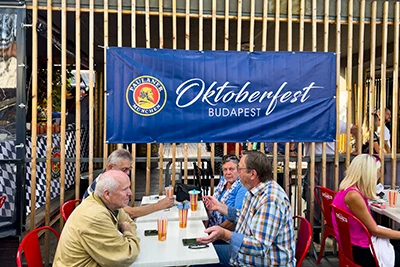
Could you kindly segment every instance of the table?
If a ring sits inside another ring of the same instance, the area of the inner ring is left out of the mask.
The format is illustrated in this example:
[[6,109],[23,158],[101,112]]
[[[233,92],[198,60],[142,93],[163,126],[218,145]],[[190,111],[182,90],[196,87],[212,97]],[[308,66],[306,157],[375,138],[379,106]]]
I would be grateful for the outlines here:
[[137,236],[141,239],[140,244],[140,252],[138,258],[130,267],[136,267],[177,266],[187,265],[219,263],[218,256],[211,242],[208,248],[198,249],[190,249],[187,247],[183,246],[182,239],[185,238],[192,238],[206,236],[204,232],[205,227],[200,220],[193,220],[187,222],[187,228],[179,228],[179,221],[168,221],[167,232],[167,240],[162,242],[158,240],[158,236],[144,236],[144,230],[157,229],[157,222],[145,222],[137,223]]
[[379,208],[371,205],[370,207],[372,211],[373,211],[379,214],[386,216],[396,222],[400,223],[400,202],[399,195],[397,202],[396,207],[390,208],[387,200],[388,194],[388,190],[384,190],[385,195],[384,197],[386,208],[384,209]]
[[[155,222],[158,218],[162,216],[167,217],[169,221],[178,221],[179,219],[178,209],[176,205],[166,210],[162,210],[146,215],[147,216],[138,217],[135,222]],[[189,221],[193,220],[197,220],[201,221],[204,220],[208,220],[208,214],[206,210],[202,201],[198,201],[198,210],[196,211],[191,211],[189,208],[188,219]],[[159,199],[155,199],[147,197],[143,197],[142,202],[142,206],[144,204],[143,203],[148,204],[156,202],[166,196],[160,196]]]

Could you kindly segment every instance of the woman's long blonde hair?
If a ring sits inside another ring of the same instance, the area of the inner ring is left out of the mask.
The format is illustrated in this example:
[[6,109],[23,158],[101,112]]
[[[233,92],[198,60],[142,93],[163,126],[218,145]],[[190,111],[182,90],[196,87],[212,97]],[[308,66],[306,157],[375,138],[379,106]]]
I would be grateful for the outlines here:
[[344,180],[340,184],[339,190],[344,190],[352,186],[356,186],[364,196],[370,199],[375,199],[376,197],[377,171],[380,167],[381,164],[377,158],[368,154],[361,154],[354,158],[350,165],[345,173],[346,174]]

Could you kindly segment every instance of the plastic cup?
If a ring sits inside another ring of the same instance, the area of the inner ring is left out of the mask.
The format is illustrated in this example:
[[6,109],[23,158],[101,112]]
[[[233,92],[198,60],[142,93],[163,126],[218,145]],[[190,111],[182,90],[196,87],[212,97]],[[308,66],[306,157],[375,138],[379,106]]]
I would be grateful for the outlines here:
[[177,206],[179,215],[179,227],[182,228],[186,228],[187,226],[187,221],[188,215],[189,205],[181,204]]
[[165,187],[165,194],[167,198],[169,197],[173,197],[173,187],[171,186],[167,186],[169,187]]
[[163,217],[162,217],[157,220],[158,238],[159,241],[164,241],[166,240],[167,232],[167,218]]
[[196,211],[198,207],[198,194],[201,192],[196,190],[191,190],[190,192],[189,190],[190,200],[190,206],[192,211]]
[[397,201],[398,192],[395,190],[389,190],[388,193],[388,198],[389,206],[393,208],[396,207]]

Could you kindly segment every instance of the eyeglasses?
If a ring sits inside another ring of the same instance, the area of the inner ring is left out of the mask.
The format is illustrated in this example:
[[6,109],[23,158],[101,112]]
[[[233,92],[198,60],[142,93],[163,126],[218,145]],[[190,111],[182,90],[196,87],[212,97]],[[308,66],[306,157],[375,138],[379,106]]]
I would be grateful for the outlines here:
[[223,163],[228,162],[232,160],[234,160],[238,162],[241,160],[235,155],[226,155],[222,157],[222,161]]

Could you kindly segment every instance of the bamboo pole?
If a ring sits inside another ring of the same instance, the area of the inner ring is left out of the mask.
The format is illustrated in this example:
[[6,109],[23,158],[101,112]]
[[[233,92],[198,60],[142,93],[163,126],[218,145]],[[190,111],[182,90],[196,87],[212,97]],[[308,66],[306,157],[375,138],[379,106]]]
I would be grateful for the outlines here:
[[214,193],[214,186],[215,166],[215,143],[211,143],[211,154],[210,158],[211,160],[211,167],[214,175],[212,175],[210,183],[210,195],[213,195]]
[[[61,12],[61,77],[62,81],[61,92],[61,131],[60,154],[60,207],[64,202],[65,183],[66,151],[65,145],[66,141],[66,82],[67,78],[66,76],[67,68],[66,70],[67,60],[66,52],[67,48],[67,23],[66,4],[66,0],[63,0],[62,3],[63,8]],[[50,184],[50,180],[46,185],[46,191],[49,190],[49,195],[46,194],[46,222],[50,222],[50,218],[48,218],[50,215],[50,201],[51,203],[50,192],[51,189]],[[60,223],[60,232],[63,228],[64,222],[61,218]]]
[[242,0],[238,0],[237,15],[237,40],[236,45],[237,49],[235,50],[240,51],[241,49],[241,37],[242,29],[241,31],[242,25]]
[[[164,151],[164,147],[163,143],[160,143],[159,148],[159,195],[162,195],[163,187],[163,167]],[[169,185],[169,184],[166,177],[165,184],[165,185]]]
[[[122,0],[118,0],[117,3],[117,45],[118,47],[122,47],[122,26],[123,28],[122,21]],[[119,149],[123,148],[123,144],[117,144],[117,149]]]
[[[190,50],[190,0],[186,0],[185,17],[185,50]],[[184,143],[184,183],[187,184],[188,178],[188,143]]]
[[[186,0],[185,17],[185,50],[189,50],[190,48],[190,0]],[[159,0],[161,1],[163,0]]]
[[[340,91],[340,57],[341,35],[341,2],[336,0],[336,50],[335,48],[336,54],[336,110],[340,110],[340,97],[339,99]],[[340,124],[338,118],[336,121],[336,132],[335,153],[334,160],[335,164],[334,177],[334,190],[336,191],[338,190],[339,172],[339,152],[338,154],[339,145],[338,140],[340,132],[339,130]]]
[[[290,152],[290,143],[286,142],[285,145],[285,153],[284,178],[284,182],[285,188],[284,188],[286,193],[289,197],[289,198],[291,202],[291,197],[289,193],[290,191],[291,184],[290,183],[290,168],[289,166],[290,160],[289,156]],[[263,152],[265,151],[263,150],[262,150]]]
[[268,17],[268,0],[264,0],[263,3],[263,7],[262,24],[262,42],[261,49],[262,51],[266,51],[267,45],[267,35],[268,23],[267,25]]
[[162,48],[164,47],[164,42],[163,25],[163,0],[159,0],[159,47]]
[[229,4],[230,0],[225,0],[225,11],[224,18],[225,24],[224,22],[225,27],[224,32],[224,50],[227,51],[229,50]]
[[203,49],[203,30],[204,32],[203,25],[203,21],[204,17],[203,10],[203,1],[199,1],[199,13],[198,17],[199,23],[199,51],[202,51]]
[[389,4],[387,0],[383,4],[383,14],[382,37],[382,47],[381,70],[381,84],[380,107],[380,131],[379,135],[380,143],[379,141],[380,147],[381,169],[381,173],[380,182],[384,185],[384,167],[385,169],[384,160],[384,132],[385,124],[386,102],[386,81],[387,59],[387,52],[388,30],[388,10]]
[[172,186],[175,187],[176,173],[176,143],[173,143],[172,146],[172,163],[171,168],[172,168],[171,172],[172,178]]
[[353,43],[353,0],[348,0],[348,26],[347,49],[347,59],[346,78],[347,76],[346,83],[346,88],[348,97],[347,98],[347,115],[346,136],[346,169],[350,163],[350,150],[347,148],[350,143],[350,129],[349,125],[352,120],[352,65]]
[[287,33],[287,47],[288,51],[292,51],[292,43],[293,33],[292,28],[293,30],[292,19],[293,19],[292,14],[293,13],[292,10],[293,6],[292,4],[292,0],[288,0],[287,2],[288,6],[287,11],[288,18]]
[[280,0],[276,0],[275,3],[275,34],[274,51],[279,51],[279,43],[280,25],[279,21],[280,15]]
[[[370,107],[368,119],[369,119],[371,125],[374,125],[374,116],[372,115],[375,110],[375,96],[376,92],[375,87],[375,70],[376,58],[375,60],[376,52],[376,38],[377,6],[377,2],[373,0],[372,4],[371,13],[371,29],[370,52],[370,74],[371,78],[370,83]],[[374,135],[374,131],[370,131],[369,142],[369,144],[373,144]],[[369,146],[369,153],[372,154],[373,152],[373,146]]]
[[[303,212],[302,207],[302,197],[301,199],[302,191],[302,157],[301,153],[298,153],[297,160],[297,213],[295,214],[300,215],[302,215]],[[298,151],[302,151],[302,144],[300,141],[298,144]]]
[[254,50],[254,36],[255,20],[254,22],[255,16],[255,2],[254,0],[250,0],[250,25],[249,42],[249,52],[253,52]]
[[300,14],[299,31],[299,51],[303,51],[304,49],[304,25],[305,7],[305,0],[300,0]]
[[176,5],[176,0],[173,0],[172,3],[173,16],[172,17],[172,45],[173,49],[177,49],[177,28]]
[[216,49],[216,12],[217,12],[216,8],[216,4],[217,0],[212,0],[212,37],[211,48],[214,52]]
[[80,76],[81,72],[81,64],[80,66],[81,58],[81,23],[80,0],[77,0],[76,3],[75,26],[75,53],[76,59],[75,66],[76,64],[75,71],[76,75],[75,76],[76,83],[75,90],[75,104],[76,110],[75,114],[76,118],[76,127],[75,131],[76,145],[75,152],[76,150],[75,167],[76,174],[75,179],[75,199],[80,199],[80,193],[81,159],[81,105],[80,98],[81,92],[80,88],[81,78]]
[[[136,187],[135,188],[136,182],[136,175],[135,177],[136,169],[136,144],[132,144],[131,153],[133,158],[131,176],[131,189],[132,193],[131,198],[131,203],[133,204],[135,203]],[[136,47],[136,0],[131,0],[131,47]]]
[[146,43],[146,48],[150,48],[150,35],[151,37],[150,30],[150,16],[149,12],[150,12],[149,0],[145,0],[145,25]]
[[362,144],[361,139],[362,141],[362,135],[361,128],[363,117],[363,111],[362,113],[363,105],[363,89],[364,81],[363,72],[364,66],[363,68],[364,58],[364,49],[365,19],[365,0],[361,0],[360,3],[360,10],[359,8],[360,16],[359,42],[358,45],[358,78],[357,93],[358,95],[356,99],[358,99],[357,110],[357,120],[356,124],[357,124],[359,128],[356,139],[357,141],[357,148],[358,153],[361,153]]
[[399,84],[398,80],[399,74],[398,76],[399,53],[399,40],[400,36],[399,31],[400,18],[399,13],[399,1],[394,4],[394,45],[393,68],[393,103],[392,108],[393,106],[392,127],[392,142],[391,146],[392,164],[392,173],[391,186],[395,189],[396,183],[397,147],[397,140],[398,136],[397,132],[398,120],[398,90]]
[[[285,145],[285,149],[284,170],[284,177],[285,191],[287,195],[291,198],[289,194],[290,190],[290,166],[289,168],[290,162],[290,143],[286,142]],[[292,4],[292,0],[288,0],[287,2],[288,6],[287,11],[288,16],[287,37],[287,47],[288,51],[292,51],[292,44],[293,44],[292,40],[293,36],[292,29],[293,28],[292,21],[293,17],[292,16],[292,10],[293,6]],[[263,145],[261,149],[261,146],[260,148],[263,153],[265,150]],[[301,154],[300,150],[298,153]]]
[[[103,122],[103,134],[104,132],[103,139],[104,148],[103,151],[103,169],[106,168],[108,155],[108,144],[106,140],[107,124],[107,91],[105,87],[103,90],[104,99]],[[108,48],[109,29],[108,25],[109,19],[109,15],[108,0],[104,0],[104,18],[103,22],[104,32],[104,46]],[[106,49],[104,49],[104,69],[106,72]],[[108,75],[104,75],[104,85],[106,85],[106,76]],[[93,181],[91,180],[90,179],[90,175],[89,177],[89,184]],[[132,197],[131,195],[131,199],[132,201]]]
[[89,22],[89,183],[93,182],[93,162],[94,154],[93,156],[94,140],[94,87],[93,83],[94,63],[94,0],[90,0],[89,5],[90,3]]
[[[98,128],[99,134],[98,138],[98,142],[97,142],[99,147],[98,152],[99,152],[97,156],[102,157],[104,152],[104,147],[108,145],[104,142],[104,130],[103,132],[104,126],[104,122],[105,124],[104,117],[105,111],[104,104],[105,98],[104,100],[105,85],[104,87],[105,81],[105,74],[104,76],[105,71],[104,71],[99,74],[99,106],[98,115],[100,124],[99,124]],[[97,163],[97,167],[102,166],[99,168],[103,167],[101,163]]]
[[186,142],[184,145],[184,183],[187,184],[188,176],[188,145]]
[[[38,69],[38,38],[37,31],[32,31],[32,90],[32,114],[31,133],[32,143],[31,176],[31,190],[30,199],[31,203],[30,210],[30,230],[34,230],[35,228],[36,199],[36,194],[37,158],[37,103]],[[37,22],[38,18],[38,4],[37,0],[33,0],[32,19],[32,28],[36,29]]]
[[145,193],[146,191],[146,196],[149,196],[150,194],[150,188],[151,178],[150,174],[151,164],[151,143],[147,143],[146,148],[147,146],[146,153],[146,186]]

